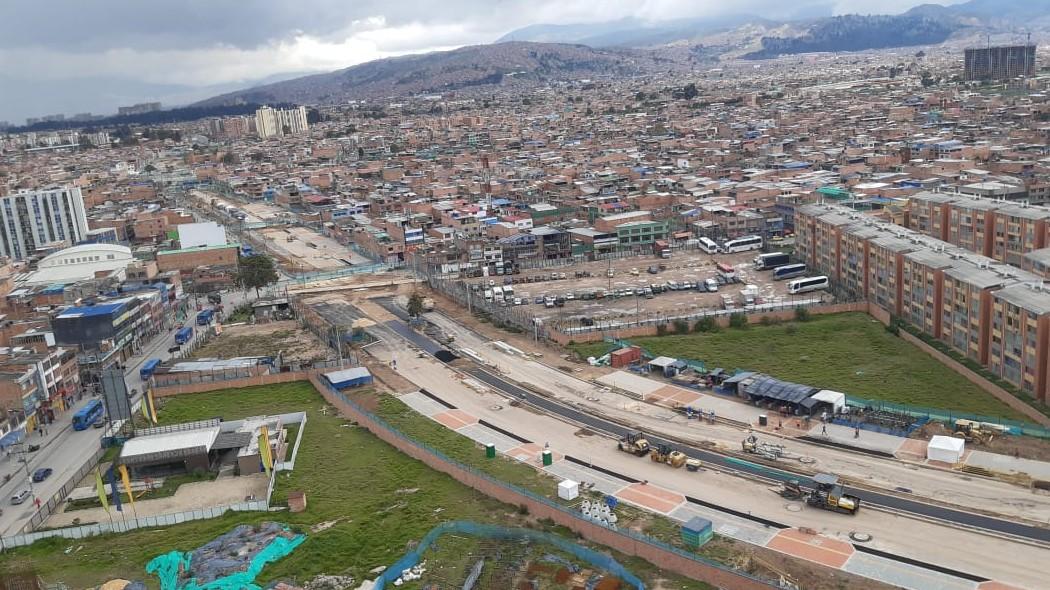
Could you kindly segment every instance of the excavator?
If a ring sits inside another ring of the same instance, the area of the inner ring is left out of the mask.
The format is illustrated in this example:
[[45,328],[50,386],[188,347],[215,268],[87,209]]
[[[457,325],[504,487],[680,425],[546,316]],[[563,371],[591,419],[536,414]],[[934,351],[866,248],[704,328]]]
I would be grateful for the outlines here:
[[639,457],[643,457],[650,452],[651,448],[648,441],[641,432],[637,433],[627,433],[618,443],[618,449],[623,452],[631,453]]
[[807,504],[826,510],[855,515],[859,510],[861,501],[858,497],[845,493],[844,486],[838,482],[838,477],[831,474],[820,473],[813,476],[814,489],[810,491],[803,490],[798,480],[792,480],[784,483],[784,488],[779,492],[782,497],[793,500],[805,500]]
[[952,436],[963,439],[968,443],[974,443],[984,445],[989,444],[996,435],[1002,433],[994,429],[994,425],[987,425],[983,423],[965,419],[957,419],[954,425],[954,431]]
[[656,447],[652,452],[650,459],[655,462],[665,463],[675,468],[679,468],[686,464],[687,460],[687,456],[683,453],[676,450],[672,450],[670,446],[661,444]]

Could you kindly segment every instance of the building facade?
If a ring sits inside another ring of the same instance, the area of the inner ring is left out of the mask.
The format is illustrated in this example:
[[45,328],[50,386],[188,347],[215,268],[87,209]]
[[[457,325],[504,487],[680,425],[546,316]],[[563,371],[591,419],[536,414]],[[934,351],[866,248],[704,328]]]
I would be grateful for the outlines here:
[[0,254],[15,260],[23,260],[53,248],[58,245],[70,246],[85,240],[88,232],[84,202],[79,187],[64,187],[30,191],[18,192],[0,197]]
[[1036,45],[1016,45],[979,48],[969,48],[965,50],[964,77],[966,81],[1002,81],[1021,76],[1031,76],[1035,74],[1036,52]]

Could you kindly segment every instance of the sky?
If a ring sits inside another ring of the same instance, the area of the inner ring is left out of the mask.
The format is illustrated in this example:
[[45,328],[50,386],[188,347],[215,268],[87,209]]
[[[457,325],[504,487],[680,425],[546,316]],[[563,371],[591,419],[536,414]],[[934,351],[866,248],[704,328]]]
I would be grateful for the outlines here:
[[[0,5],[0,119],[20,124],[26,116],[79,112],[112,113],[118,105],[153,100],[174,103],[192,101],[275,77],[329,71],[381,58],[491,42],[510,31],[527,25],[601,22],[627,17],[656,20],[746,12],[770,18],[785,18],[802,12],[832,14],[905,11],[922,0],[679,0],[415,0],[1,0]],[[939,0],[942,5],[961,0]]]

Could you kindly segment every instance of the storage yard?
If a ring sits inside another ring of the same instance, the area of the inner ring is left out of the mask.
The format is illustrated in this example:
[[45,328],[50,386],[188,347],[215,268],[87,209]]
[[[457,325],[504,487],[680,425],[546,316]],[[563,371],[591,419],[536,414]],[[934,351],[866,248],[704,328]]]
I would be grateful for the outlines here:
[[471,288],[474,301],[500,298],[489,293],[499,286],[502,291],[509,285],[514,291],[509,300],[504,295],[503,306],[522,306],[527,313],[543,320],[582,318],[628,318],[641,314],[687,314],[706,309],[730,309],[752,304],[784,304],[790,307],[792,301],[831,300],[830,294],[823,292],[789,295],[787,280],[774,280],[772,270],[757,270],[753,261],[760,252],[754,251],[732,254],[709,255],[695,248],[678,250],[668,259],[644,255],[608,261],[583,262],[568,266],[521,270],[520,274],[463,279]]

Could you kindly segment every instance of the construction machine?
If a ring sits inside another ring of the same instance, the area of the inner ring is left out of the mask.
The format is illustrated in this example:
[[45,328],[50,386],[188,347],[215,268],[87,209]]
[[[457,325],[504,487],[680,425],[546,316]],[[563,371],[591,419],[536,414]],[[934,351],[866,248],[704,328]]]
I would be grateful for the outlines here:
[[952,436],[963,439],[968,443],[974,443],[984,445],[989,444],[997,433],[980,422],[964,419],[957,419],[954,425],[954,431]]
[[637,433],[628,433],[618,442],[618,449],[623,452],[631,453],[639,457],[644,456],[649,453],[651,449],[648,441],[641,432]]
[[831,511],[855,515],[859,510],[861,502],[859,498],[853,495],[845,493],[845,487],[838,482],[838,477],[832,474],[818,473],[812,479],[815,488],[810,491],[803,490],[798,480],[786,481],[780,493],[782,497],[793,500],[805,500],[808,505]]
[[754,434],[749,434],[742,442],[742,449],[745,453],[754,454],[770,460],[776,460],[784,456],[785,452],[784,446],[764,442],[760,442]]
[[650,457],[653,462],[665,463],[675,468],[679,468],[686,464],[687,456],[680,451],[674,450],[669,445],[658,445],[652,452]]

